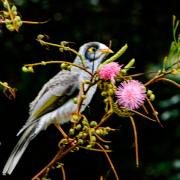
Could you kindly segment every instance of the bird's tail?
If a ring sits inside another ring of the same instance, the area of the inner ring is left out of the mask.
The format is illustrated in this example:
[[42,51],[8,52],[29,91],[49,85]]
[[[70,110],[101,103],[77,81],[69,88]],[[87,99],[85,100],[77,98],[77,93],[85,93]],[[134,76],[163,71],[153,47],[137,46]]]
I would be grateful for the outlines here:
[[2,172],[3,175],[9,174],[10,175],[16,166],[21,157],[26,149],[31,140],[38,134],[36,133],[35,132],[36,128],[36,124],[37,123],[33,124],[27,128],[18,142],[11,153],[9,158],[6,163]]

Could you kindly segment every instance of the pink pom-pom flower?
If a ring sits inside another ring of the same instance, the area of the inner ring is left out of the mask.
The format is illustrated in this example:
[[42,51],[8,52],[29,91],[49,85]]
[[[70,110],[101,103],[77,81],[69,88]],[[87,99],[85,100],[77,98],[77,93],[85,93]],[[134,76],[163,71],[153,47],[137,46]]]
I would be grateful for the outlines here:
[[143,105],[146,97],[146,92],[145,88],[143,84],[137,80],[129,80],[121,83],[118,87],[115,93],[117,98],[117,101],[119,105],[132,110],[134,109],[138,109],[139,107]]
[[114,62],[113,62],[106,64],[100,69],[98,73],[99,73],[100,78],[103,80],[112,80],[110,81],[114,83],[115,81],[115,77],[117,76],[121,69],[121,67],[118,63]]

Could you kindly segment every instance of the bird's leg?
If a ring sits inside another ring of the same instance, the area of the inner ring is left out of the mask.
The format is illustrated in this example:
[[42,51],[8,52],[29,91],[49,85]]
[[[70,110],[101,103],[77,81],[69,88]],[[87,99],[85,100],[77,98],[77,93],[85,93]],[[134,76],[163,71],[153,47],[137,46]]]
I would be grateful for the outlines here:
[[69,138],[68,137],[68,136],[61,127],[60,124],[55,124],[56,128],[58,129],[65,139]]

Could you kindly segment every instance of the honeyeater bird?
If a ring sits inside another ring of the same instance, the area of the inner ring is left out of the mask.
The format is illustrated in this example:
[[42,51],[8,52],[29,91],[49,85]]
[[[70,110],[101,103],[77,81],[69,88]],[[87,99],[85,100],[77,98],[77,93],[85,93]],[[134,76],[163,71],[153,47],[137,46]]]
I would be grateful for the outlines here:
[[[99,42],[90,42],[85,44],[80,47],[79,52],[82,58],[79,56],[76,57],[73,63],[86,69],[87,71],[83,70],[76,66],[72,66],[71,70],[62,70],[59,72],[45,84],[39,92],[36,98],[30,103],[29,108],[29,117],[24,126],[22,127],[17,135],[23,133],[21,137],[11,153],[6,163],[2,172],[2,175],[11,174],[19,161],[30,142],[40,131],[44,130],[51,124],[62,124],[68,122],[71,118],[73,113],[77,112],[77,104],[73,100],[75,97],[79,98],[80,94],[81,84],[86,80],[90,80],[100,64],[105,58],[108,54],[112,52],[107,46]],[[83,112],[87,106],[90,102],[93,96],[96,91],[97,86],[96,84],[88,88],[89,84],[84,84],[84,89],[86,97],[83,101],[80,107],[80,112]]]

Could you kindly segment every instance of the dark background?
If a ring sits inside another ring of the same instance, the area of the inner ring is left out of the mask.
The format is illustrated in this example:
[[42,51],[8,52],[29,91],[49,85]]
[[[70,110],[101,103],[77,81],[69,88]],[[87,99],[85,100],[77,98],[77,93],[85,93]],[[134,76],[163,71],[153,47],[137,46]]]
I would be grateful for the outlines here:
[[[23,73],[21,70],[22,64],[38,62],[44,60],[74,60],[74,55],[67,53],[63,54],[59,52],[57,48],[52,47],[48,50],[41,46],[36,40],[37,35],[41,33],[46,34],[50,37],[49,41],[56,43],[64,40],[75,42],[72,47],[76,49],[84,43],[90,41],[99,41],[108,45],[110,40],[112,41],[112,48],[115,52],[127,42],[129,47],[126,53],[119,59],[120,63],[125,64],[132,58],[136,59],[136,68],[132,72],[143,72],[151,68],[157,68],[162,62],[164,56],[168,54],[170,45],[172,41],[172,15],[176,15],[180,20],[180,0],[136,1],[126,0],[82,0],[76,1],[68,0],[64,1],[58,0],[16,0],[15,2],[21,15],[24,20],[44,21],[50,19],[48,23],[41,25],[28,25],[24,24],[18,33],[14,32],[10,32],[2,26],[0,30],[0,80],[8,82],[13,87],[17,88],[17,95],[15,100],[9,100],[0,92],[0,112],[1,116],[0,120],[1,124],[0,129],[0,169],[2,169],[12,149],[18,140],[16,134],[28,117],[28,105],[33,99],[43,84],[59,70],[59,65],[51,65],[44,67],[37,67],[34,74]],[[162,119],[163,129],[158,125],[143,119],[136,117],[137,126],[139,137],[140,158],[141,164],[140,168],[136,168],[135,163],[134,149],[132,148],[133,140],[133,132],[129,119],[121,119],[116,116],[113,116],[114,121],[110,125],[121,130],[110,135],[112,139],[112,146],[113,152],[111,156],[120,178],[124,180],[140,179],[145,180],[155,180],[159,179],[168,180],[176,180],[180,179],[180,146],[179,142],[180,138],[179,107],[180,102],[168,104],[172,97],[179,98],[179,90],[170,85],[161,83],[151,88],[156,95],[155,106],[159,112]],[[24,180],[29,179],[48,163],[57,151],[57,144],[61,136],[52,125],[47,130],[38,135],[29,146],[12,175],[4,177],[0,175],[0,179],[15,179]],[[63,161],[65,167],[67,178],[71,180],[99,179],[101,175],[107,175],[107,179],[115,179],[103,154],[84,151],[80,151],[68,155]],[[53,179],[62,179],[61,172],[54,172],[50,175],[57,174]],[[163,116],[164,112],[169,113],[168,119]],[[99,93],[94,98],[98,99]],[[95,103],[93,107],[99,107]]]

